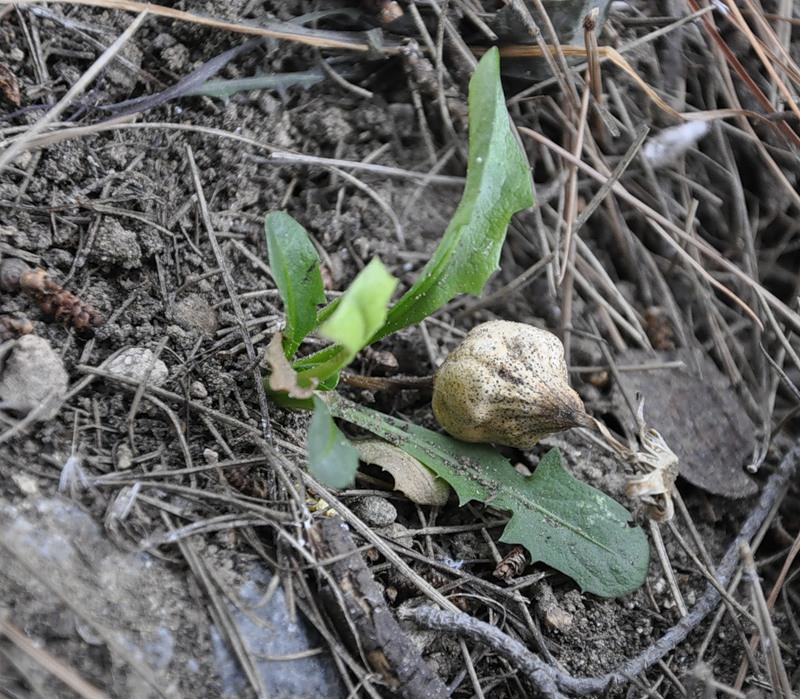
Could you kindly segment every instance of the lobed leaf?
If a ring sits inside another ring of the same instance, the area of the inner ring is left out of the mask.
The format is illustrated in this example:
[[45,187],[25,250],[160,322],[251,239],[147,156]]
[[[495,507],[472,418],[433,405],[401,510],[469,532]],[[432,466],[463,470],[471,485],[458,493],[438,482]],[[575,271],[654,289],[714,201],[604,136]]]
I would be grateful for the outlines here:
[[562,467],[559,450],[553,449],[544,456],[533,476],[526,477],[516,472],[508,461],[487,445],[469,444],[363,407],[336,395],[325,396],[332,415],[368,430],[401,448],[419,460],[454,488],[462,505],[474,499],[510,512],[512,517],[501,537],[502,542],[522,544],[530,553],[533,561],[539,561],[569,576],[585,591],[605,597],[620,596],[634,591],[643,584],[649,565],[649,545],[644,532],[632,523],[630,513],[610,497],[573,477]]

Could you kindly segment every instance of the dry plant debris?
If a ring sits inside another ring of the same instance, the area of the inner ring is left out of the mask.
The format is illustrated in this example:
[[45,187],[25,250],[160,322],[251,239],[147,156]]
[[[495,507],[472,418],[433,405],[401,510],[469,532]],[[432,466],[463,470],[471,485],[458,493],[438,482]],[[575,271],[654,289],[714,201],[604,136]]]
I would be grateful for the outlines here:
[[[625,431],[636,419],[635,389],[646,393],[647,418],[694,470],[677,479],[673,522],[649,527],[656,556],[645,589],[619,601],[580,596],[563,577],[510,560],[513,576],[500,585],[491,573],[509,554],[496,541],[507,520],[490,509],[417,506],[393,494],[398,520],[379,532],[354,514],[356,500],[386,494],[385,473],[368,469],[346,494],[326,490],[304,472],[306,417],[267,403],[254,391],[260,355],[283,321],[262,235],[264,213],[286,209],[309,229],[326,271],[329,300],[378,254],[407,288],[447,224],[463,183],[465,85],[500,2],[405,3],[372,3],[365,19],[332,3],[273,2],[208,2],[203,14],[166,7],[126,1],[18,3],[0,1],[0,90],[6,107],[0,127],[0,253],[28,264],[4,294],[3,312],[26,312],[22,273],[45,312],[96,330],[90,340],[55,325],[35,325],[67,372],[54,415],[40,423],[5,409],[0,418],[0,542],[9,565],[0,569],[0,693],[22,696],[70,687],[84,696],[220,696],[223,691],[280,696],[268,683],[302,666],[305,678],[330,678],[328,696],[385,696],[396,672],[378,672],[359,646],[332,624],[319,597],[319,580],[350,614],[408,615],[387,637],[419,640],[422,659],[453,697],[644,693],[679,698],[696,692],[785,697],[799,687],[797,430],[800,426],[798,104],[800,46],[792,2],[614,3],[586,74],[584,48],[561,46],[546,19],[529,42],[503,49],[523,60],[538,53],[552,79],[505,85],[512,116],[533,169],[537,206],[515,218],[504,247],[502,268],[481,300],[456,299],[443,313],[374,347],[396,357],[401,376],[431,375],[468,328],[497,318],[547,326],[562,339],[571,384],[586,407],[631,445],[647,431]],[[624,500],[624,486],[603,449],[569,433],[560,439],[569,467]],[[344,389],[384,410],[432,427],[429,399],[410,383],[386,393],[357,381]],[[148,349],[168,366],[161,387],[102,368],[110,356],[133,347]],[[305,647],[282,653],[250,642],[272,638],[270,625],[252,611],[281,594],[282,628],[314,627]],[[189,98],[185,78],[246,79],[281,78],[266,90]],[[103,231],[121,221],[136,239],[123,265],[97,254]],[[32,267],[41,265],[73,289],[87,289],[109,315],[101,326],[85,305]],[[173,320],[188,293],[220,321],[203,327]],[[679,116],[697,120],[707,133],[672,143]],[[659,365],[659,378],[644,387],[628,373],[630,363]],[[148,111],[109,121],[110,107],[139,97]],[[549,593],[570,623],[555,623],[538,601]],[[352,532],[322,535],[331,507]],[[706,452],[682,454],[687,422]],[[540,452],[510,452],[521,470],[534,468]],[[60,479],[76,472],[70,497],[55,495]],[[674,365],[672,349],[705,358]],[[661,132],[656,161],[642,145]],[[267,38],[242,50],[241,34]],[[148,642],[173,653],[141,654]],[[757,472],[744,482],[738,470],[746,463]],[[705,420],[722,415],[713,436]],[[163,622],[159,610],[183,610]],[[364,358],[360,373],[376,371]]]
[[20,258],[7,258],[0,261],[0,292],[22,292],[29,295],[35,300],[46,315],[59,323],[83,333],[91,332],[103,322],[102,316],[95,308],[55,282],[44,269],[31,267]]

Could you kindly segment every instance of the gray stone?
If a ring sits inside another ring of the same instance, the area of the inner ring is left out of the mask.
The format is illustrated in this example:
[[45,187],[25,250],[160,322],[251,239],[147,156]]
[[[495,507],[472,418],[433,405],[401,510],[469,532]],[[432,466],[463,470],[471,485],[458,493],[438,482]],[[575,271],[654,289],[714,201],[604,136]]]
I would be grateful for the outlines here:
[[168,377],[168,369],[165,363],[158,358],[153,363],[154,355],[150,349],[138,347],[128,349],[105,363],[104,367],[109,373],[130,378],[140,382],[144,380],[152,364],[147,384],[157,387],[163,385]]
[[61,358],[51,347],[46,339],[33,335],[26,335],[8,344],[0,361],[0,401],[6,409],[25,414],[35,409],[39,420],[49,420],[57,414],[61,406],[61,398],[67,393],[68,377]]
[[397,511],[393,504],[384,498],[379,496],[366,496],[353,505],[353,512],[363,520],[367,524],[374,527],[386,527],[394,523],[397,518]]

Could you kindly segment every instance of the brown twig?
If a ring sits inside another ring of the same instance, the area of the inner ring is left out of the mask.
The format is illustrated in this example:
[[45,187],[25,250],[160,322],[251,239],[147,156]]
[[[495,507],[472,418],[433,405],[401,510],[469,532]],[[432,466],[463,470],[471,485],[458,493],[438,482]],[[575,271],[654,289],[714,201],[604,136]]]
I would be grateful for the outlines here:
[[[301,25],[284,22],[263,23],[259,25],[221,20],[165,6],[131,0],[60,0],[67,4],[143,13],[175,20],[193,23],[222,30],[250,35],[283,39],[307,45],[333,49],[346,49],[365,53],[376,48],[363,34],[352,34],[345,32],[326,31],[307,29]],[[397,46],[387,44],[380,49],[387,54],[397,54]],[[0,0],[0,6],[10,3],[12,0]],[[33,0],[37,3],[47,0]]]
[[387,377],[369,376],[365,376],[345,371],[341,375],[341,379],[347,384],[356,388],[371,390],[382,390],[406,388],[427,389],[431,389],[433,384],[433,376],[391,376]]
[[[668,219],[641,202],[617,182],[612,189],[623,200],[642,210],[653,223],[653,228],[660,238],[714,287],[727,296],[752,319],[759,329],[763,329],[763,323],[756,313],[739,297],[727,287],[713,277],[674,240],[668,236],[669,231],[674,233],[679,240],[699,250],[703,255],[716,263],[723,269],[752,289],[757,290],[763,301],[776,309],[793,328],[800,330],[800,316],[785,303],[759,284],[707,243],[688,234]],[[570,152],[533,130],[521,126],[517,128],[521,133],[542,144],[565,160],[571,162],[577,162]],[[603,182],[607,179],[595,169],[582,162],[578,162],[578,166],[593,179]]]
[[[701,20],[708,34],[723,54],[731,68],[742,82],[746,85],[753,95],[764,108],[767,114],[773,113],[774,109],[768,98],[763,93],[749,73],[743,66],[731,49],[723,39],[710,17],[704,15]],[[796,146],[800,146],[800,138],[784,121],[780,121],[776,124],[786,138]],[[698,11],[699,7],[695,0],[686,0],[692,11]]]
[[751,600],[755,615],[770,684],[774,694],[786,699],[790,699],[794,696],[785,666],[781,657],[779,640],[770,614],[771,610],[765,597],[757,572],[753,554],[747,542],[741,542],[740,551],[744,562],[745,576],[750,584]]
[[[770,623],[769,617],[769,613],[773,608],[779,593],[786,581],[792,565],[800,552],[800,533],[795,538],[792,547],[785,560],[778,577],[769,596],[765,601],[765,612],[762,616],[765,626]],[[743,687],[745,678],[749,664],[748,658],[746,656],[742,661],[734,686],[737,690]],[[761,629],[754,632],[750,640],[750,647],[753,651],[758,644],[761,634]],[[771,639],[772,644],[775,648],[775,652],[779,653],[779,645]],[[755,577],[754,584],[758,581]],[[752,559],[752,553],[748,554]],[[755,574],[750,576],[752,580]],[[778,667],[777,664],[772,667]]]
[[347,618],[342,629],[350,628],[358,637],[352,639],[360,648],[372,669],[380,674],[389,687],[401,697],[429,697],[433,699],[443,699],[448,696],[447,688],[425,663],[417,649],[399,625],[384,602],[382,594],[359,552],[351,535],[340,519],[319,518],[309,531],[309,541],[320,563],[328,568],[339,589],[326,591],[331,600],[328,609]]

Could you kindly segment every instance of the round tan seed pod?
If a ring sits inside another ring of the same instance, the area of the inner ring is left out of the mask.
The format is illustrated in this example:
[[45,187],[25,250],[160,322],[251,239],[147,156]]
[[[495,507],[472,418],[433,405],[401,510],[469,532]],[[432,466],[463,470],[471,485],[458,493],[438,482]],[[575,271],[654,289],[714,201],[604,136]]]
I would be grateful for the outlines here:
[[507,321],[491,321],[475,327],[446,359],[435,375],[432,404],[434,415],[442,427],[453,437],[469,442],[500,444],[525,449],[532,448],[542,437],[576,426],[593,426],[579,396],[569,385],[563,345],[553,333],[526,324]]

